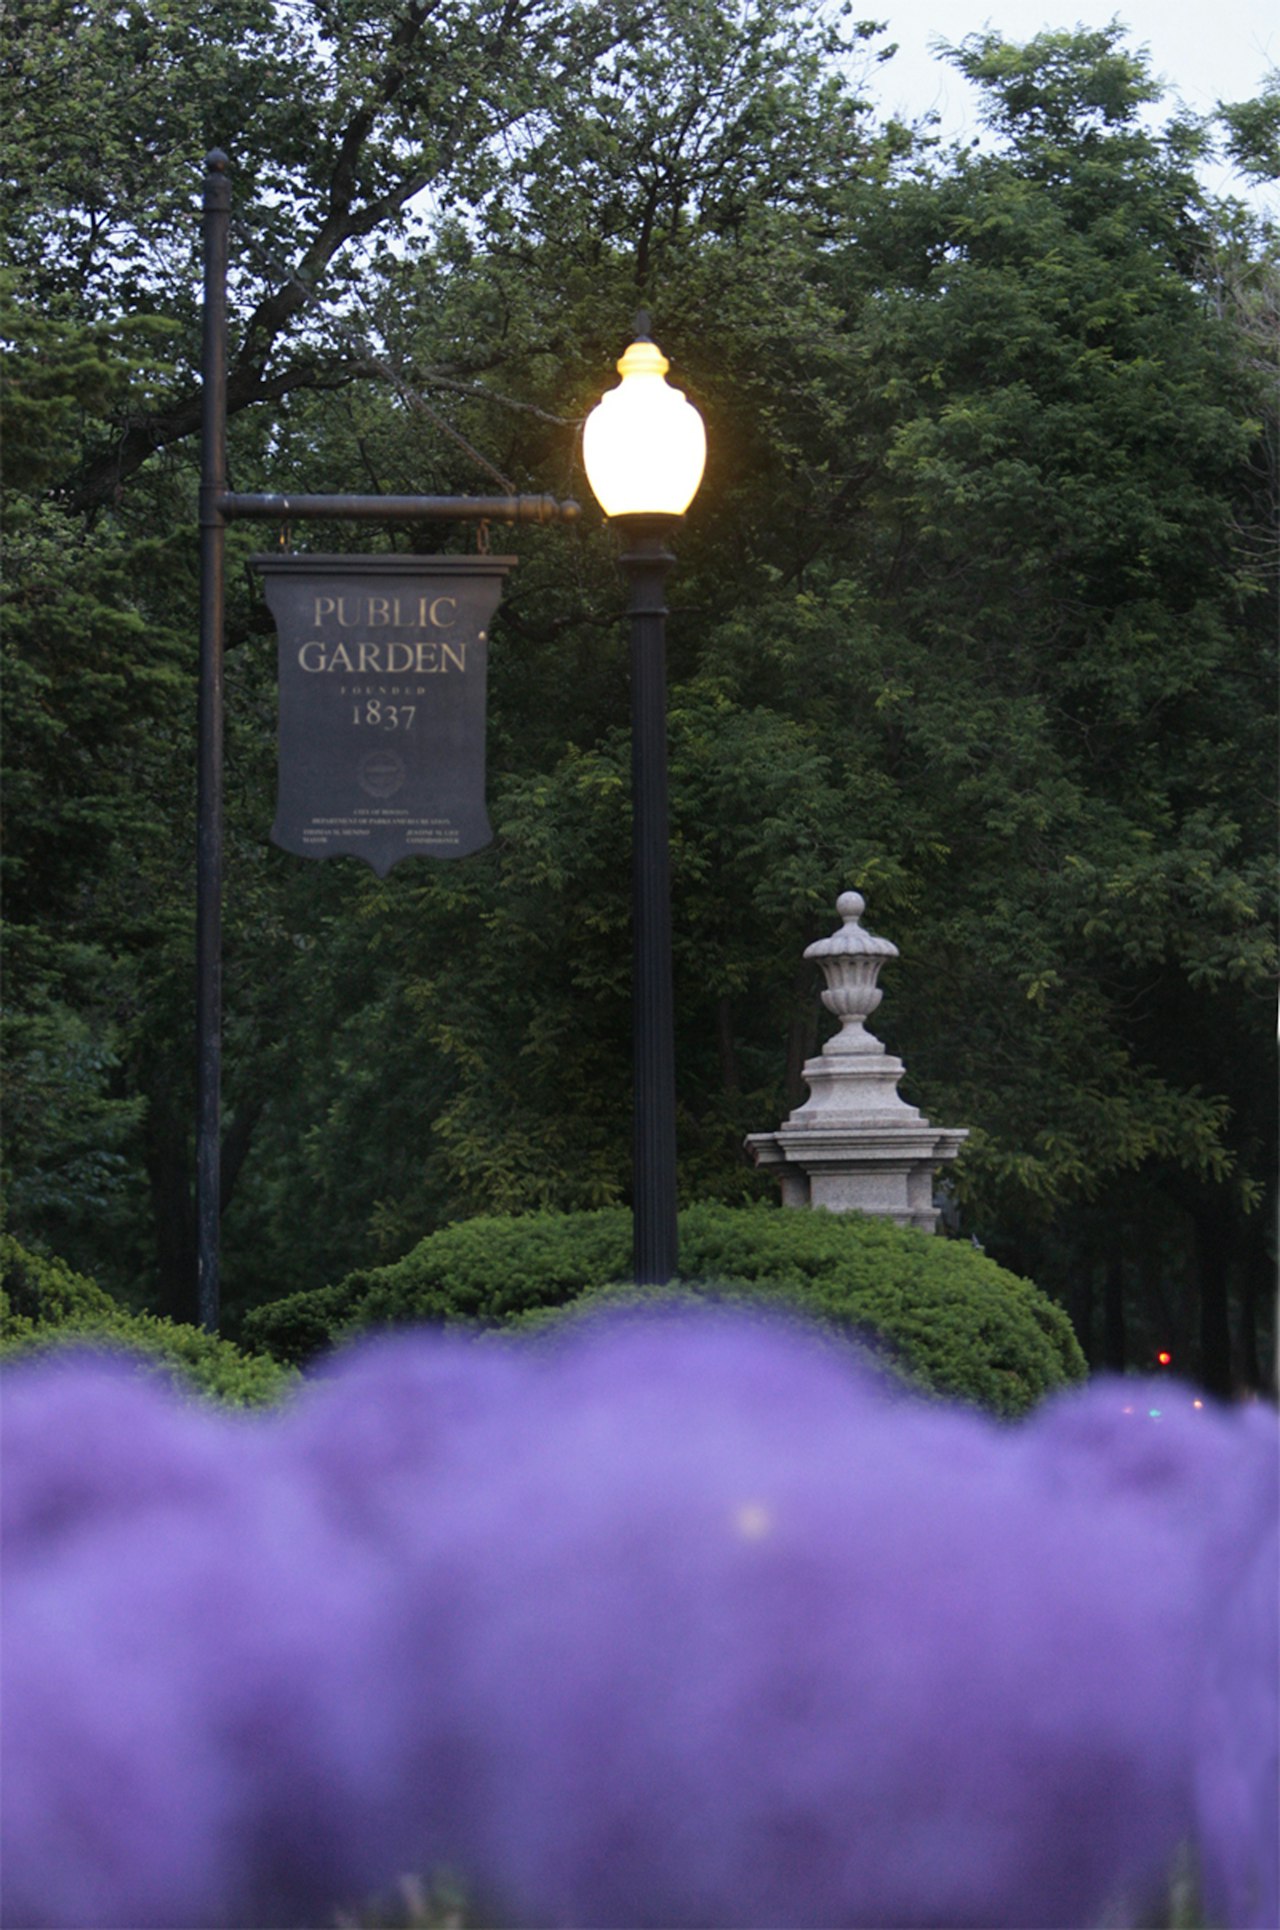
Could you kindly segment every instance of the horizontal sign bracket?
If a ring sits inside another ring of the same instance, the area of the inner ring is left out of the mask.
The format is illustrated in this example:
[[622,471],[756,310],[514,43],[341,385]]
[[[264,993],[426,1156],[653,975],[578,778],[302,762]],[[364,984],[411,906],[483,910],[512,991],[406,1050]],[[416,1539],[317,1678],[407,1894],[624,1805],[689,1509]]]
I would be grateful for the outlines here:
[[247,518],[283,522],[306,519],[405,522],[448,520],[496,521],[512,523],[576,522],[581,514],[580,506],[573,500],[561,501],[549,495],[494,496],[490,497],[244,494],[224,491],[215,498],[216,509],[228,520]]

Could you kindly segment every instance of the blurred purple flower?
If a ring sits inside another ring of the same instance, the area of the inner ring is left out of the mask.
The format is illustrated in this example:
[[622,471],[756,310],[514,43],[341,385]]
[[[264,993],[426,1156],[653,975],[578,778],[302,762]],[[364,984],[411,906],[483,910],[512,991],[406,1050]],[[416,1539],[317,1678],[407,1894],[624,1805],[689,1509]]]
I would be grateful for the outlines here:
[[4,1920],[9,1926],[315,1924],[413,1870],[452,1869],[505,1920],[552,1924],[1060,1926],[1136,1914],[1184,1838],[1197,1838],[1214,1907],[1230,1925],[1264,1930],[1275,1918],[1277,1507],[1275,1416],[1164,1406],[1158,1426],[1124,1413],[1135,1384],[1099,1382],[1011,1430],[964,1412],[887,1400],[855,1369],[796,1330],[710,1317],[606,1320],[552,1347],[493,1349],[422,1334],[394,1338],[348,1355],[279,1416],[246,1421],[192,1408],[119,1367],[85,1361],[11,1370],[5,1391]]

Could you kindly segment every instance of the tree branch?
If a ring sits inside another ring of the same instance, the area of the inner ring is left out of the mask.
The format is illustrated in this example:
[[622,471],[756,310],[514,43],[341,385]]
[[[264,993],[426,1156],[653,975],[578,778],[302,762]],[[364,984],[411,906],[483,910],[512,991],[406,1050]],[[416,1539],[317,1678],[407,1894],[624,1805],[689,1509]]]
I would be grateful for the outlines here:
[[[128,420],[114,446],[83,465],[60,494],[66,508],[88,514],[118,496],[126,479],[158,450],[199,431],[201,419],[201,394],[198,388],[181,396],[168,408]],[[311,363],[291,366],[268,378],[253,370],[237,369],[228,380],[228,415],[257,402],[275,400],[299,389],[338,389],[354,379],[360,371],[351,363],[324,369]]]

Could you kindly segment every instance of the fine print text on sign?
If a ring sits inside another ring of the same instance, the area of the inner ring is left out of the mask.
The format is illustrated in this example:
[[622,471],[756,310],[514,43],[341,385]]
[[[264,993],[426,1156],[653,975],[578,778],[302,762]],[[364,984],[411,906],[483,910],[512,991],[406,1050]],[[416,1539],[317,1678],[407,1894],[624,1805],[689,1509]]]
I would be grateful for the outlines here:
[[487,845],[493,836],[485,805],[486,680],[489,627],[513,556],[461,556],[270,554],[254,557],[277,628],[279,669],[278,798],[272,841],[305,858],[356,854],[382,876],[406,856],[460,857]]

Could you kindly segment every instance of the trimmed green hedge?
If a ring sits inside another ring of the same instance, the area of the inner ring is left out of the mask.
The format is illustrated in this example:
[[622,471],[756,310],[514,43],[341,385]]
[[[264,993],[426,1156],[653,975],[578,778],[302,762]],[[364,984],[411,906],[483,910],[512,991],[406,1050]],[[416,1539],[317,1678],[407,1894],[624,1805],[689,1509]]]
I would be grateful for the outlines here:
[[1005,1270],[969,1244],[901,1228],[879,1218],[762,1206],[742,1209],[692,1208],[681,1220],[681,1265],[693,1277],[703,1280],[747,1280],[782,1295],[817,1316],[874,1338],[919,1384],[937,1393],[969,1401],[1006,1416],[1025,1412],[1051,1389],[1086,1379],[1088,1367],[1066,1313],[1029,1282]]
[[64,1262],[31,1253],[8,1235],[0,1237],[0,1359],[10,1360],[33,1352],[72,1347],[119,1352],[142,1358],[157,1370],[166,1370],[197,1391],[234,1407],[258,1407],[279,1399],[297,1380],[297,1371],[265,1355],[245,1353],[226,1340],[195,1327],[149,1315],[128,1313],[92,1280],[73,1271]]
[[[972,1247],[858,1215],[782,1209],[764,1203],[743,1207],[701,1204],[680,1214],[681,1286],[728,1297],[767,1296],[865,1338],[923,1388],[1007,1415],[1023,1413],[1050,1389],[1084,1378],[1087,1368],[1065,1314],[1028,1282],[1008,1273]],[[630,1269],[631,1215],[623,1208],[591,1212],[483,1218],[462,1222],[432,1234],[394,1265],[350,1275],[338,1285],[259,1307],[245,1319],[246,1336],[282,1361],[302,1365],[325,1347],[368,1329],[422,1322],[500,1327],[543,1309],[564,1307],[626,1278]]]
[[300,1366],[342,1338],[366,1328],[410,1322],[498,1324],[534,1308],[563,1305],[593,1286],[624,1278],[631,1262],[631,1219],[624,1208],[564,1214],[546,1212],[465,1220],[428,1236],[399,1261],[380,1268],[353,1272],[334,1286],[288,1296],[250,1311],[244,1319],[245,1337],[280,1360]]

